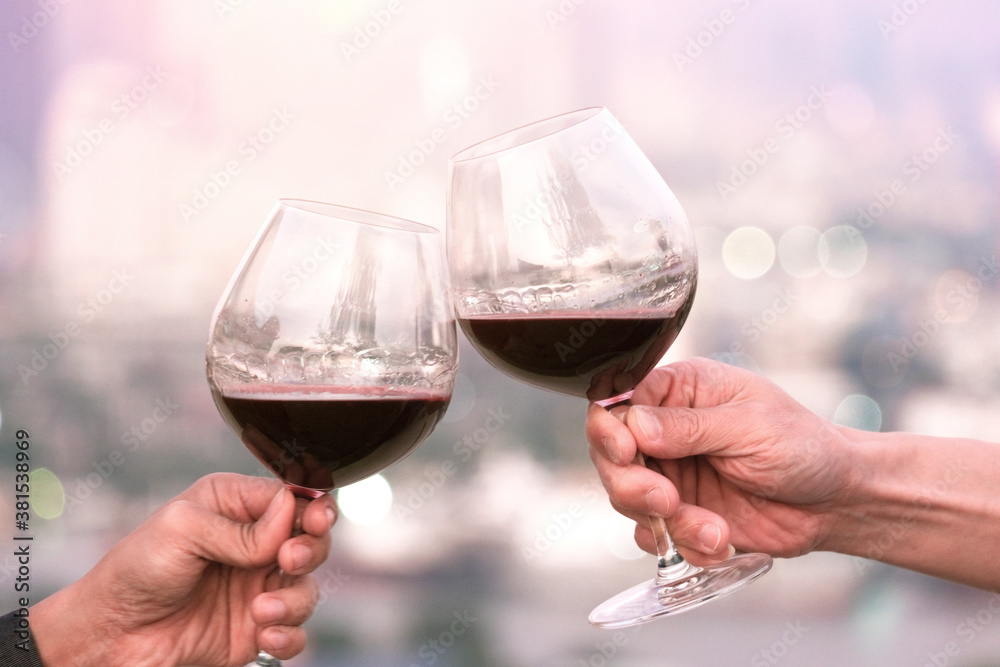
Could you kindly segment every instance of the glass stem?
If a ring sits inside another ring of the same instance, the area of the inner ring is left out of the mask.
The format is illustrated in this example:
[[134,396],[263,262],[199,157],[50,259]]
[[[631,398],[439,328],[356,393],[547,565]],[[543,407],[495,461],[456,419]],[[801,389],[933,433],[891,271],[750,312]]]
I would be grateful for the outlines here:
[[[290,538],[303,534],[302,523],[302,515],[308,501],[315,496],[312,491],[286,483],[287,487],[296,495],[296,511]],[[247,667],[281,667],[282,662],[265,651],[259,651],[256,661]],[[280,575],[279,587],[284,588],[292,584],[293,577],[279,569]]]
[[[696,568],[692,567],[678,552],[668,532],[664,517],[649,515],[647,519],[655,540],[657,555],[657,567],[656,584],[663,584],[693,572]],[[643,454],[637,450],[635,460],[637,464],[645,466],[645,460]]]
[[[664,518],[650,515],[647,519],[655,540],[657,555],[657,574],[655,579],[656,585],[662,585],[697,572],[700,568],[690,565],[679,553],[669,535]],[[595,402],[600,405],[623,421],[625,410],[631,405],[630,401],[632,392],[630,391],[613,398]],[[645,467],[646,463],[642,452],[637,450],[634,463]]]

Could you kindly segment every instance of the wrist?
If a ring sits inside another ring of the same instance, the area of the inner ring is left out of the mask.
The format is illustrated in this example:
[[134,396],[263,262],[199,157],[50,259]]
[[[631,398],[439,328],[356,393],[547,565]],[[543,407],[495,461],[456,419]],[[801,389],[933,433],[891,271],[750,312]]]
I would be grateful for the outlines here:
[[30,617],[31,629],[39,655],[46,666],[80,667],[97,664],[111,664],[112,648],[116,633],[108,625],[101,623],[99,615],[93,613],[92,601],[80,598],[80,585],[77,581],[41,601],[32,607]]
[[844,439],[844,455],[847,459],[846,474],[841,493],[832,505],[830,531],[821,549],[870,559],[876,556],[877,544],[887,525],[903,515],[911,493],[907,484],[901,481],[909,476],[905,471],[908,457],[906,453],[907,445],[894,434],[878,433],[842,428]]
[[39,655],[45,667],[90,667],[97,664],[106,667],[147,667],[178,664],[171,653],[177,646],[164,650],[161,642],[132,634],[121,623],[124,612],[106,603],[108,599],[95,589],[96,582],[89,582],[92,573],[49,596],[31,608],[31,629]]

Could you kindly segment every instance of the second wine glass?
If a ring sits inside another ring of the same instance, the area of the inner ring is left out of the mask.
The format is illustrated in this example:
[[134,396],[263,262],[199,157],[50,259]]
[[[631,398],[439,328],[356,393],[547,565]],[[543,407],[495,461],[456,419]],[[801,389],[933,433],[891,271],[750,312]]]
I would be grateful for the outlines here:
[[[430,434],[450,403],[457,367],[456,329],[447,293],[448,280],[441,234],[432,228],[385,215],[310,201],[282,200],[275,206],[220,300],[212,320],[206,354],[209,386],[221,415],[257,459],[299,497],[314,498],[377,473],[408,454]],[[256,664],[277,666],[278,662],[262,652]]]
[[[479,143],[453,156],[449,164],[447,242],[456,315],[471,344],[496,368],[522,381],[546,389],[583,397],[606,408],[627,404],[636,385],[648,374],[675,340],[690,310],[697,282],[697,257],[692,233],[682,206],[651,163],[608,109],[590,108],[543,120]],[[768,570],[772,560],[764,554],[742,554],[718,566],[696,567],[686,562],[673,546],[662,518],[650,518],[659,551],[657,576],[605,602],[592,612],[590,622],[600,627],[623,627],[694,607],[738,588]]]

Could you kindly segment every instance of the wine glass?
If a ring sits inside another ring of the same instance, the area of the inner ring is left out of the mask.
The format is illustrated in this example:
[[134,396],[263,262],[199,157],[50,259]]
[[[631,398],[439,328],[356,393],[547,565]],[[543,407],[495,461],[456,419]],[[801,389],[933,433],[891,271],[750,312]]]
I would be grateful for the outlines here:
[[[474,347],[496,368],[532,386],[583,397],[608,409],[627,404],[635,386],[655,366],[677,336],[691,307],[697,280],[697,259],[693,236],[683,209],[658,172],[616,119],[605,108],[588,108],[546,119],[506,133],[467,148],[452,157],[449,164],[447,242],[454,305],[458,322]],[[719,565],[699,567],[687,563],[675,549],[662,518],[649,517],[658,547],[656,578],[633,587],[598,606],[588,618],[595,626],[613,628],[633,625],[694,607],[739,588],[770,569],[771,558],[763,554],[740,554]]]
[[[442,234],[429,227],[384,215],[317,202],[283,199],[276,204],[223,294],[212,319],[206,353],[208,382],[218,410],[249,450],[299,497],[315,498],[376,473],[407,455],[430,434],[450,402],[457,368],[457,340],[448,287]],[[280,665],[279,661],[261,651],[257,665]]]

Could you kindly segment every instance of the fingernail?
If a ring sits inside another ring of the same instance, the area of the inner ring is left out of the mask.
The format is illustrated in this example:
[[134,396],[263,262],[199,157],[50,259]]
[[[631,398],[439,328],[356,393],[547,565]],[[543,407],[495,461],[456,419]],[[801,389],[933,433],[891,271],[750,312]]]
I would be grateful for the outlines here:
[[610,460],[614,463],[620,465],[622,464],[622,460],[621,451],[617,444],[616,440],[610,436],[603,436],[601,443],[607,453]]
[[331,530],[334,525],[337,518],[337,514],[335,510],[332,506],[328,505],[325,508],[325,513]]
[[640,430],[647,439],[651,441],[657,441],[661,438],[662,430],[660,422],[649,408],[641,406],[634,406],[634,411],[636,422]]
[[307,565],[311,557],[311,550],[306,546],[302,544],[293,544],[290,555],[293,566],[293,570],[297,571],[301,568]]
[[284,618],[287,612],[287,608],[284,602],[276,598],[267,598],[260,604],[260,613],[263,618],[263,622],[268,623],[279,621]]
[[660,488],[652,488],[646,495],[646,499],[648,511],[653,514],[664,517],[668,515],[670,509],[669,502],[665,493]]
[[259,520],[264,521],[269,519],[279,512],[284,500],[284,495],[286,492],[286,488],[281,488],[272,499],[264,513]]
[[289,643],[289,639],[286,633],[273,628],[272,631],[267,634],[267,640],[268,648],[272,650],[272,651],[284,649]]
[[720,528],[714,524],[705,524],[700,531],[698,535],[698,540],[706,553],[714,553],[718,551],[722,537]]

